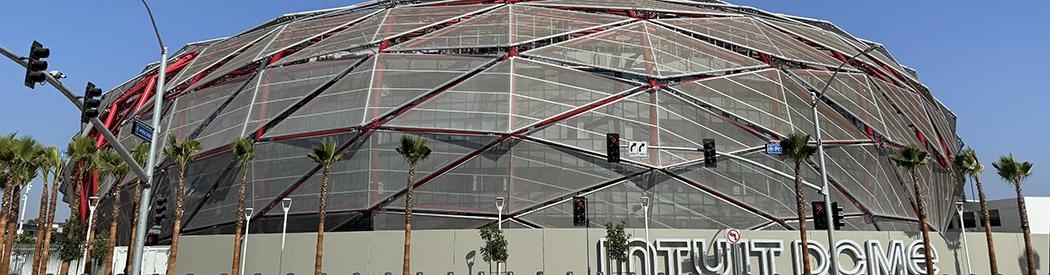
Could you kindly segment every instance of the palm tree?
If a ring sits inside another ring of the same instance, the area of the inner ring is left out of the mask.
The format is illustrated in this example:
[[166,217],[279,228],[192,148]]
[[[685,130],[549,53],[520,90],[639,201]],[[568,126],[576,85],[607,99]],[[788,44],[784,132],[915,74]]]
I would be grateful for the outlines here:
[[[794,133],[779,142],[783,150],[782,155],[794,161],[794,174],[795,186],[800,237],[804,244],[808,241],[806,226],[805,201],[802,182],[801,171],[801,165],[807,161],[817,150],[816,147],[807,145],[810,139],[809,135]],[[802,249],[803,269],[804,274],[809,275],[811,274],[809,254],[809,249]]]
[[58,148],[55,146],[51,146],[44,149],[39,156],[40,171],[43,176],[43,185],[41,194],[39,214],[37,220],[38,229],[36,238],[37,240],[34,255],[34,259],[31,274],[38,274],[40,265],[41,256],[44,245],[45,233],[44,226],[50,226],[47,222],[47,216],[49,212],[48,203],[48,179],[52,174],[56,180],[52,181],[57,185],[57,178],[60,176],[58,171],[55,170],[56,167],[51,164],[49,158],[53,154],[58,155]]
[[344,160],[345,153],[337,153],[336,145],[334,142],[322,143],[322,146],[313,146],[313,152],[306,155],[323,167],[323,179],[321,189],[319,211],[319,220],[315,258],[315,266],[314,275],[321,275],[323,251],[323,241],[325,226],[328,186],[329,172],[330,167],[335,163]]
[[428,158],[431,152],[430,148],[426,146],[426,139],[421,137],[417,138],[405,135],[401,137],[400,145],[396,150],[403,158],[409,166],[409,172],[407,182],[406,205],[405,212],[406,210],[405,242],[403,266],[403,275],[410,275],[410,251],[411,229],[411,221],[413,204],[414,172],[416,164]]
[[253,146],[255,141],[250,138],[237,138],[232,142],[231,147],[235,156],[235,162],[242,167],[242,183],[239,188],[238,206],[233,258],[232,271],[230,274],[239,274],[238,271],[240,263],[241,245],[241,233],[243,229],[244,217],[246,185],[248,170],[248,165],[250,165],[254,158]]
[[58,181],[62,174],[66,163],[62,160],[61,155],[57,147],[53,146],[47,149],[43,156],[43,165],[50,167],[53,171],[55,176],[52,180],[48,211],[46,222],[44,225],[44,235],[41,256],[41,261],[39,270],[33,275],[41,275],[45,273],[52,239],[52,226],[55,216],[58,191],[59,186]]
[[[130,228],[131,232],[126,261],[126,265],[124,269],[124,274],[129,274],[132,263],[132,257],[135,247],[135,238],[137,229],[139,210],[139,205],[141,202],[141,193],[142,189],[141,178],[136,177],[135,190],[132,207],[132,222]],[[146,167],[147,158],[149,153],[149,144],[138,143],[130,154],[141,167]]]
[[[16,179],[15,173],[17,161],[15,151],[15,134],[12,133],[6,136],[0,137],[0,171],[4,171],[2,175],[0,185],[4,190],[2,201],[2,207],[0,207],[0,236],[6,236],[7,226],[6,218],[11,202],[13,188],[8,187],[13,186]],[[4,249],[5,242],[0,241],[0,250]]]
[[924,199],[920,185],[918,181],[918,175],[916,169],[928,162],[928,153],[920,149],[913,147],[907,146],[895,152],[891,158],[901,168],[909,172],[912,178],[915,195],[918,208],[918,212],[924,243],[925,264],[927,270],[927,274],[934,274],[934,266],[932,263],[930,241]]
[[[95,144],[95,140],[89,137],[76,137],[68,145],[65,154],[77,164],[71,169],[76,169],[76,176],[74,179],[75,200],[81,198],[83,183],[83,175],[85,171],[91,170],[95,169],[93,159],[98,150]],[[80,215],[79,203],[70,203],[71,213],[76,215]]]
[[166,274],[175,274],[174,272],[178,250],[178,243],[184,207],[183,203],[184,199],[184,176],[187,164],[193,160],[198,156],[202,146],[200,142],[192,139],[186,138],[181,142],[178,141],[174,134],[169,134],[169,139],[168,146],[163,149],[163,153],[167,158],[175,161],[179,167],[179,178],[176,190],[176,204],[174,218],[174,223],[171,247]]
[[14,156],[8,170],[13,173],[14,181],[14,185],[8,185],[6,189],[10,189],[13,195],[10,202],[11,206],[1,222],[6,223],[6,233],[4,236],[4,245],[3,258],[0,258],[0,270],[8,270],[15,236],[15,232],[14,227],[17,223],[17,216],[20,206],[20,201],[17,196],[20,192],[21,188],[36,177],[40,161],[39,155],[44,151],[42,146],[34,139],[28,136],[23,136],[13,141],[11,149]]
[[993,167],[997,169],[998,175],[1003,179],[1014,186],[1016,191],[1022,230],[1024,235],[1028,270],[1028,275],[1035,275],[1036,271],[1035,260],[1033,256],[1028,216],[1023,195],[1022,196],[1021,183],[1025,180],[1032,174],[1032,168],[1033,164],[1029,162],[1019,162],[1015,160],[1011,154],[1005,156],[1001,156],[999,160],[992,163]]
[[[985,168],[978,160],[974,150],[967,148],[954,157],[954,166],[959,170],[973,178],[977,188],[986,236],[991,274],[999,274],[997,270],[997,265],[988,209],[985,194],[980,179],[980,175]],[[960,229],[964,226],[960,224]]]
[[[130,169],[129,165],[116,152],[110,151],[102,151],[97,155],[100,168],[104,175],[113,176],[114,182],[110,188],[114,196],[111,223],[109,232],[113,233],[117,232],[117,223],[119,215],[119,206],[121,201],[120,190],[120,186],[125,176]],[[111,236],[108,240],[106,265],[104,274],[111,274],[112,270],[114,251],[116,240],[115,236]]]

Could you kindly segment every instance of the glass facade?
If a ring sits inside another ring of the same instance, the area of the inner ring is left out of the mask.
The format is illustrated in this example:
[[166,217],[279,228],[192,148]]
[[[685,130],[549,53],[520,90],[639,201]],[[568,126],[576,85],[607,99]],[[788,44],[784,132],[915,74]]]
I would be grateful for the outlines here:
[[[333,142],[347,157],[330,168],[326,227],[327,231],[402,230],[409,167],[395,149],[403,136],[425,138],[433,153],[414,169],[414,229],[473,229],[497,219],[496,198],[505,198],[504,223],[509,228],[572,228],[572,197],[583,196],[589,199],[588,215],[593,226],[624,220],[631,227],[642,227],[641,197],[651,197],[650,224],[653,228],[791,230],[798,228],[794,174],[801,176],[804,200],[818,202],[821,182],[816,157],[796,168],[793,161],[764,152],[765,145],[793,133],[815,134],[815,115],[824,141],[831,198],[845,208],[847,230],[915,230],[917,219],[912,177],[889,160],[893,149],[911,145],[931,151],[930,163],[916,171],[933,229],[947,228],[963,178],[945,161],[961,148],[953,116],[937,99],[922,94],[885,50],[849,65],[828,82],[841,57],[859,53],[867,44],[845,34],[772,17],[740,13],[729,6],[643,0],[556,0],[509,4],[467,2],[456,5],[423,4],[387,6],[362,5],[271,25],[187,50],[166,94],[162,126],[155,134],[202,141],[203,155],[186,167],[184,234],[232,234],[242,179],[246,185],[246,207],[254,208],[252,232],[279,232],[283,214],[280,201],[290,197],[289,232],[316,231],[323,169],[305,155],[320,143]],[[174,204],[179,167],[166,160],[158,164],[155,194]],[[134,180],[126,178],[122,184],[100,181],[99,193],[121,192],[119,223],[127,229]],[[243,167],[235,164],[229,143],[240,136],[256,139],[255,160]],[[111,126],[125,147],[135,144],[130,119],[148,120],[153,110],[135,113]],[[716,139],[717,167],[703,167],[702,139]],[[620,163],[607,161],[607,133],[619,133]],[[118,90],[134,103],[141,90],[129,83]],[[628,143],[646,142],[646,150],[630,151]],[[148,81],[150,68],[129,82]],[[114,195],[107,195],[101,206],[112,208]],[[103,211],[99,222],[113,219],[111,211]],[[119,115],[132,113],[113,103]],[[170,225],[162,224],[164,234],[171,235]]]

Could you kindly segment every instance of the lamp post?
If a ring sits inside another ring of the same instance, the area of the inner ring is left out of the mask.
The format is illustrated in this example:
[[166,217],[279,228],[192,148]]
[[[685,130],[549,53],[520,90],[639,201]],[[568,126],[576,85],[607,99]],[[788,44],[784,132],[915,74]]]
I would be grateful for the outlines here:
[[282,201],[283,217],[283,221],[281,243],[281,250],[278,275],[280,275],[283,271],[283,258],[285,246],[285,242],[288,216],[292,199],[290,198],[284,198]]
[[[817,108],[819,101],[834,80],[841,68],[856,58],[873,50],[877,47],[877,44],[873,44],[866,49],[844,61],[840,64],[820,91],[812,96],[812,106],[813,120],[815,128],[814,134],[817,145],[822,185],[820,192],[823,197],[825,206],[831,206],[830,191],[827,176],[825,161],[824,145],[821,136],[821,130],[819,122],[819,113]],[[834,275],[838,275],[837,258],[834,233],[834,226],[827,226],[828,244],[829,254],[830,270],[829,274]],[[833,211],[826,211],[826,221],[834,221],[833,216]],[[803,246],[809,246],[804,244]]]
[[967,274],[972,274],[972,270],[970,260],[967,238],[965,234],[966,233],[964,221],[963,216],[963,210],[964,202],[956,202],[957,210],[958,210],[960,234],[963,241],[965,254],[965,258],[967,263]]
[[[22,234],[23,230],[24,219],[25,213],[27,207],[20,207],[20,216],[18,225],[17,234]],[[26,186],[25,192],[22,197],[21,200],[21,205],[26,205],[27,199],[32,186],[32,182],[29,182]]]
[[[155,131],[160,129],[160,120],[166,74],[168,49],[163,44],[151,12],[148,5],[145,0],[141,0],[148,12],[161,50],[160,66],[158,68],[158,74],[157,83],[154,94],[154,100],[152,121],[151,125]],[[146,227],[149,211],[150,204],[140,203],[138,211],[138,224],[136,224],[136,234],[134,244],[135,248],[132,257],[132,266],[129,275],[141,275],[142,255],[145,243]],[[146,177],[142,188],[141,201],[150,201],[152,190],[153,175],[156,164],[156,152],[158,147],[159,135],[155,132],[151,138],[147,160],[147,165],[145,168]]]
[[[498,217],[497,221],[498,229],[502,235],[502,210],[504,206],[505,198],[501,196],[498,196],[495,201],[497,210],[498,210]],[[496,275],[500,274],[500,265],[497,261],[497,268]]]
[[[91,225],[93,220],[93,214],[100,200],[100,198],[96,196],[91,196],[93,197],[89,197],[88,203],[89,211],[89,218],[87,224],[88,229],[85,238],[85,245],[89,245],[88,241],[92,233],[92,229]],[[86,263],[86,259],[87,253],[91,253],[85,249],[80,262],[77,266],[81,266],[81,270],[77,273],[84,273],[83,271],[87,268]]]
[[246,222],[244,235],[242,247],[242,251],[245,251],[240,255],[241,257],[240,264],[239,275],[244,275],[245,257],[247,253],[248,238],[248,234],[250,226],[250,222],[253,211],[253,208],[245,208],[245,216]]
[[644,223],[646,239],[646,245],[649,245],[649,216],[648,212],[651,201],[649,196],[643,196],[641,199],[641,206],[643,211]]

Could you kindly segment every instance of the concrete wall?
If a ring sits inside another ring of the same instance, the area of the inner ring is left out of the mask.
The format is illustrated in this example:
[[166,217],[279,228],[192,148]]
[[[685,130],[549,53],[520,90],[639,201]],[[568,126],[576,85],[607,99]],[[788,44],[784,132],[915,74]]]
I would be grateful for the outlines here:
[[[590,229],[590,241],[584,229],[507,229],[506,233],[509,243],[510,258],[505,268],[519,275],[533,275],[540,271],[548,275],[561,275],[571,270],[575,275],[587,274],[587,255],[589,251],[593,274],[598,272],[599,239],[605,236],[604,229]],[[404,233],[399,231],[325,233],[323,272],[333,274],[401,274]],[[482,244],[477,230],[426,230],[413,232],[411,271],[427,274],[477,274],[482,271],[489,275],[490,265],[482,260],[477,250]],[[232,235],[215,236],[185,236],[181,238],[176,274],[227,274],[231,271]],[[933,233],[933,244],[938,255],[940,274],[967,274],[966,253],[964,246],[969,248],[973,274],[989,274],[986,245],[983,233],[967,233],[966,246],[955,231],[941,235]],[[696,274],[688,249],[682,251],[682,272],[669,273],[664,260],[669,253],[656,249],[656,240],[673,245],[674,240],[706,239],[709,248],[713,241],[725,238],[725,230],[650,230],[650,239],[656,268],[650,274]],[[249,239],[245,274],[277,275],[280,254],[280,234],[252,234]],[[288,234],[283,273],[313,274],[316,233]],[[995,240],[1000,274],[1022,274],[1024,239],[1020,234],[996,233]],[[776,253],[774,268],[778,274],[793,274],[791,241],[798,238],[798,231],[741,231],[744,241],[763,239],[783,242],[783,251]],[[905,251],[915,239],[921,240],[921,235],[914,232],[837,232],[838,239],[851,239],[863,246],[867,240],[878,240],[884,248],[894,240],[902,240]],[[1034,247],[1040,275],[1050,269],[1048,250],[1050,239],[1047,235],[1034,235]],[[751,274],[765,274],[757,251],[750,251]],[[628,233],[639,239],[632,246],[643,248],[645,233],[643,229],[628,229]],[[811,240],[827,244],[825,233],[810,231]],[[639,253],[632,256],[638,274],[645,274],[641,269],[642,258]],[[848,269],[855,264],[849,257],[841,256],[839,264]],[[861,274],[871,274],[866,270]]]

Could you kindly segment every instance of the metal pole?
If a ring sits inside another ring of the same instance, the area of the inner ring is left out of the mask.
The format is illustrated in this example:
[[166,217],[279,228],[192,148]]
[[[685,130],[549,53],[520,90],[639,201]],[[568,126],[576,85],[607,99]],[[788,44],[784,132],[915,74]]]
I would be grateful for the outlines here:
[[[142,202],[151,202],[153,175],[156,165],[156,153],[158,146],[159,137],[158,133],[154,132],[151,139],[147,161],[146,179],[142,192],[138,211],[138,224],[136,225],[135,248],[132,259],[132,267],[129,275],[141,275],[143,250],[145,243],[146,227],[150,203],[140,203]],[[162,110],[163,95],[165,91],[164,86],[166,78],[167,60],[168,50],[163,44],[151,12],[147,3],[143,0],[141,0],[148,12],[158,40],[161,50],[161,54],[160,65],[158,69],[158,79],[154,94],[154,100],[152,124],[154,131],[160,130],[160,121]]]
[[967,264],[967,274],[973,274],[970,261],[967,238],[965,234],[966,232],[963,217],[963,206],[964,206],[963,202],[957,202],[958,213],[961,238],[963,239],[965,257]]
[[[32,186],[32,182],[30,182],[27,186],[23,195],[21,205],[24,207],[20,207],[20,215],[18,227],[17,232],[19,235],[23,233],[24,217],[26,208],[26,201]],[[39,227],[39,221],[38,223],[38,229]]]
[[[89,239],[92,233],[92,228],[93,214],[96,208],[99,201],[99,197],[90,197],[88,207],[89,205],[89,219],[87,223],[88,231],[87,229],[87,234],[85,237],[85,246],[89,245]],[[87,267],[86,259],[87,253],[91,253],[85,249],[82,258],[78,264],[78,267],[80,267],[78,274],[82,274]]]
[[244,273],[245,260],[247,252],[248,242],[248,234],[250,226],[250,222],[253,210],[253,208],[246,208],[245,210],[246,220],[245,229],[242,247],[242,251],[245,251],[241,255],[239,275],[243,275]]
[[[497,221],[498,229],[502,235],[502,210],[504,205],[505,199],[505,198],[501,196],[496,198],[496,205],[498,212],[498,219]],[[499,262],[496,263],[497,268],[496,275],[498,275],[499,274],[501,270],[501,266]]]
[[650,198],[648,197],[642,197],[642,203],[644,222],[645,231],[646,239],[646,245],[649,245],[650,241],[649,236],[649,218],[648,211],[650,202]]
[[[820,99],[824,94],[842,67],[857,57],[873,50],[878,46],[872,44],[869,48],[851,57],[839,65],[820,92],[812,96],[812,109],[815,128],[814,134],[817,145],[822,187],[820,191],[823,197],[824,203],[827,208],[831,206],[830,190],[827,175],[825,160],[824,146],[821,137],[821,130],[819,120],[818,104]],[[838,263],[835,243],[834,230],[834,226],[829,224],[827,227],[829,258],[829,274],[834,275],[838,275]],[[833,223],[833,211],[826,211],[826,219],[829,223]],[[803,249],[807,249],[808,245],[804,239]]]
[[284,198],[282,201],[282,207],[284,211],[283,220],[282,234],[281,241],[281,252],[279,266],[279,270],[277,275],[280,275],[283,271],[283,258],[285,247],[285,243],[287,227],[287,222],[289,210],[290,210],[291,198]]
[[[587,212],[585,208],[585,219],[586,223],[585,232],[586,237],[585,248],[586,253],[587,271],[587,275],[591,275],[590,249],[589,244],[590,246],[589,231],[589,219],[588,210]],[[587,206],[586,204],[585,207]]]

